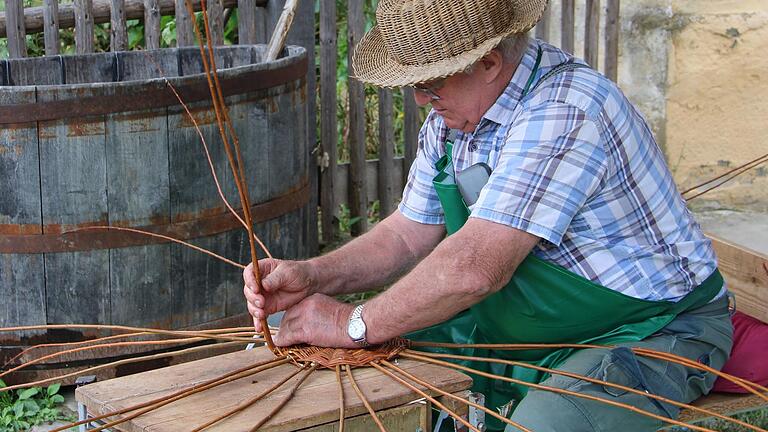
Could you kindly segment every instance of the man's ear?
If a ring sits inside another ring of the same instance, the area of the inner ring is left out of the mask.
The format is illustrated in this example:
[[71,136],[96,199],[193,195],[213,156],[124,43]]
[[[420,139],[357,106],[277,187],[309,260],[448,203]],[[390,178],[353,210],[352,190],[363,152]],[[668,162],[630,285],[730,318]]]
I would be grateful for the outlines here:
[[484,56],[478,63],[483,74],[485,83],[493,82],[501,72],[503,68],[503,56],[496,48]]

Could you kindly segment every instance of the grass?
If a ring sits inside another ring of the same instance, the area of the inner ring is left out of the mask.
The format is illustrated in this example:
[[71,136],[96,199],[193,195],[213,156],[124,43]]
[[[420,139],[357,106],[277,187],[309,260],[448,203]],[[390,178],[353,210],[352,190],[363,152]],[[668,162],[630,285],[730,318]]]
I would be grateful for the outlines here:
[[[752,425],[763,428],[768,428],[768,406],[763,408],[753,409],[737,413],[731,416]],[[692,424],[718,431],[725,432],[741,432],[752,431],[750,429],[718,419],[710,418],[692,422]],[[684,432],[691,431],[693,429],[676,426],[663,429],[664,431],[675,432]]]

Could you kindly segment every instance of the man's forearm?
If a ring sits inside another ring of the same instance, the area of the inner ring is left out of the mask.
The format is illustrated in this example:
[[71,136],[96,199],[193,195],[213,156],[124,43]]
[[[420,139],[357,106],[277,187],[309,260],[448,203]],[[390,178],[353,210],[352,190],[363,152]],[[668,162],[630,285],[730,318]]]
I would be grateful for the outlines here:
[[366,291],[384,286],[411,268],[430,252],[444,235],[442,227],[419,224],[406,219],[403,215],[396,211],[393,215],[376,225],[371,231],[328,254],[310,260],[318,279],[317,284],[319,292],[329,295],[334,295]]
[[441,322],[480,301],[503,286],[509,279],[516,268],[539,239],[527,233],[490,222],[471,219],[462,230],[445,240],[412,271],[384,293],[368,302],[364,315],[368,330],[368,338],[371,343],[379,343],[397,336]]

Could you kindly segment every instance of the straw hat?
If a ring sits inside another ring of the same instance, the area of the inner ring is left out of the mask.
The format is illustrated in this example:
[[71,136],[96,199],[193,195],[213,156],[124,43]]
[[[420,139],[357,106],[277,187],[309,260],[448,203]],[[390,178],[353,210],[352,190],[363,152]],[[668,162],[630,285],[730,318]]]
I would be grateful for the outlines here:
[[357,79],[382,87],[396,87],[425,82],[460,72],[492,50],[506,36],[529,31],[541,17],[548,0],[380,0],[376,13],[377,23],[362,39],[356,48],[353,57],[353,69]]

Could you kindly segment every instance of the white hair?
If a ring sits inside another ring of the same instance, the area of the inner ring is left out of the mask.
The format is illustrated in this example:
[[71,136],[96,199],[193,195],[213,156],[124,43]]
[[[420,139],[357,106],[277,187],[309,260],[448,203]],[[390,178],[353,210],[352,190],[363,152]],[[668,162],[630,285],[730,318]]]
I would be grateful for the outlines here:
[[[508,36],[502,39],[494,49],[500,51],[504,64],[511,64],[519,62],[528,45],[529,38],[526,32]],[[466,74],[472,74],[476,62],[466,67],[462,72]]]

